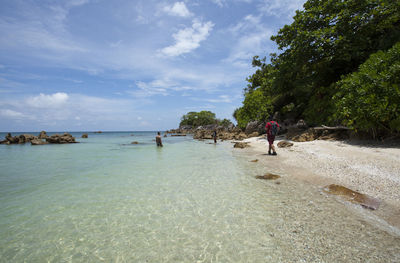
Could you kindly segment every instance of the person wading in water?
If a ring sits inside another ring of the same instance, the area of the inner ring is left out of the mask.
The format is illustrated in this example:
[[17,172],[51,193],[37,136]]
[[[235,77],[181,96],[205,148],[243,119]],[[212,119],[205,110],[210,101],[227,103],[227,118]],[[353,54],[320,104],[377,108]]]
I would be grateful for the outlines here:
[[163,147],[162,141],[161,137],[160,132],[158,132],[156,138],[156,143],[158,147]]

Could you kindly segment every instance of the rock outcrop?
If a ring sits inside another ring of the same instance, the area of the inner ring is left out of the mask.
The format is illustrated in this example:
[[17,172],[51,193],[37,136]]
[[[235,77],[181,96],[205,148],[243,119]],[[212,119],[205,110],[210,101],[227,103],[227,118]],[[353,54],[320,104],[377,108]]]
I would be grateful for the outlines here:
[[88,138],[88,134],[87,133],[83,133],[85,134],[82,134],[81,138]]
[[38,136],[39,139],[44,139],[48,138],[48,136],[46,132],[45,131],[41,131],[39,135]]
[[11,133],[9,133],[5,136],[5,140],[1,141],[0,143],[3,144],[21,144],[28,143],[35,139],[38,139],[38,137],[31,134],[22,134],[18,136],[12,136]]
[[[14,136],[14,137],[9,133],[5,136],[5,140],[1,141],[0,144],[18,144],[31,143],[31,145],[41,145],[49,143],[63,144],[66,143],[77,143],[74,138],[71,134],[65,133],[61,135],[56,134],[51,136],[47,136],[46,132],[42,131],[39,135],[40,136],[35,136],[31,134],[23,134],[18,136]],[[44,138],[47,141],[43,141]]]
[[252,134],[257,133],[257,136],[261,135],[266,133],[265,127],[266,123],[265,122],[253,121],[247,124],[245,131],[246,134]]
[[296,127],[289,129],[286,135],[286,139],[291,140],[297,142],[303,142],[317,140],[317,139],[322,140],[341,140],[349,138],[349,129],[342,127],[334,128],[336,127],[326,127],[322,126],[322,127],[309,128],[305,130]]
[[72,143],[77,143],[72,135],[68,133],[64,133],[63,135],[56,134],[51,136],[45,139],[49,143],[61,144]]

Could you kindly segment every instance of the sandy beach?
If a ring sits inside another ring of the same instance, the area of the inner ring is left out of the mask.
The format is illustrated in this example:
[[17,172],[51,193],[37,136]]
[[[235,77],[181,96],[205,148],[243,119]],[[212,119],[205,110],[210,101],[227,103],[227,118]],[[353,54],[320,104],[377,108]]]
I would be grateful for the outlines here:
[[330,141],[318,140],[307,142],[294,142],[293,147],[283,148],[276,147],[278,143],[285,138],[279,136],[275,142],[275,147],[277,148],[278,156],[271,156],[267,155],[268,145],[266,138],[262,137],[255,137],[244,140],[252,146],[244,151],[253,156],[268,167],[275,167],[276,171],[285,171],[284,176],[290,176],[297,180],[301,180],[314,185],[321,189],[330,184],[338,184],[378,199],[382,202],[379,209],[368,212],[382,219],[391,226],[397,228],[396,232],[400,233],[400,149],[398,145],[384,145],[370,144],[365,142],[349,141]]

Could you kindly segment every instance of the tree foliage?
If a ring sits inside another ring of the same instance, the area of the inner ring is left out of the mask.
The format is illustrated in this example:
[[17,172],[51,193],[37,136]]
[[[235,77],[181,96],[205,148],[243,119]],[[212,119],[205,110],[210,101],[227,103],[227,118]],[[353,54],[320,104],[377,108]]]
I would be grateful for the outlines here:
[[[296,12],[292,24],[286,25],[271,39],[276,42],[280,51],[278,54],[270,54],[270,62],[268,63],[265,58],[261,59],[257,56],[253,58],[253,65],[256,69],[255,73],[247,78],[248,85],[245,89],[245,94],[249,94],[253,91],[260,90],[266,100],[264,104],[272,103],[273,111],[279,111],[284,117],[295,118],[305,118],[309,124],[328,124],[337,122],[336,116],[344,116],[336,113],[339,108],[332,99],[339,90],[336,84],[343,77],[354,72],[373,54],[381,50],[386,51],[400,40],[400,1],[386,0],[308,0],[304,5],[304,9]],[[235,116],[244,122],[251,120],[254,116],[253,111],[244,111],[243,107],[235,111]],[[252,103],[246,101],[251,97],[245,96],[244,105]]]
[[387,134],[400,133],[400,41],[395,46],[386,52],[380,51],[373,55],[364,63],[360,67],[359,71],[345,77],[337,83],[338,91],[334,98],[337,108],[337,116],[343,120],[345,124],[361,131],[369,131],[375,136],[383,135]]
[[253,121],[263,121],[267,119],[272,113],[272,106],[270,100],[266,97],[265,97],[263,92],[259,88],[254,90],[250,90],[245,94],[245,98],[243,102],[243,106],[235,110],[233,116],[236,120],[240,128],[245,128],[248,122]]
[[202,126],[207,125],[214,124],[217,122],[216,115],[210,111],[201,111],[199,112],[190,112],[182,116],[180,124],[180,126],[186,125],[194,127]]

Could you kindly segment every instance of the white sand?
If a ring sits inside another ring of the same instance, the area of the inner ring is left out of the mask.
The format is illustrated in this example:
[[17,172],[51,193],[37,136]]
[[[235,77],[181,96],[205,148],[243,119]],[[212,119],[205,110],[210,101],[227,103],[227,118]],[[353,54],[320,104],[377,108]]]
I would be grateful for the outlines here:
[[274,144],[277,150],[278,156],[273,156],[265,155],[268,150],[268,141],[263,137],[254,137],[246,140],[251,146],[248,151],[253,152],[259,161],[264,162],[269,166],[273,165],[278,166],[285,171],[288,176],[303,180],[321,187],[334,183],[342,185],[351,189],[371,196],[379,199],[384,203],[376,214],[379,214],[393,225],[400,226],[400,148],[396,147],[377,147],[349,142],[319,140],[308,142],[293,142],[294,146],[287,148],[280,148],[276,146],[281,139],[277,139]]

